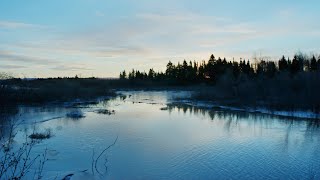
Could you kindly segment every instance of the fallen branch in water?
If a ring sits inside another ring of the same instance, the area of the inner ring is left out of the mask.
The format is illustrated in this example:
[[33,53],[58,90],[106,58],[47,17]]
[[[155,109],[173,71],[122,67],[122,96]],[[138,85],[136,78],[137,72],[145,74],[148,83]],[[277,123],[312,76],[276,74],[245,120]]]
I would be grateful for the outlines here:
[[[112,144],[111,144],[107,147],[100,153],[96,159],[95,160],[93,156],[92,159],[93,157],[92,168],[92,173],[94,174],[93,168],[97,172],[101,175],[103,174],[98,170],[98,169],[97,165],[99,160],[104,153],[113,146],[115,145],[118,139],[118,135]],[[94,168],[93,167],[93,163],[94,164]],[[94,157],[94,152],[93,155]]]

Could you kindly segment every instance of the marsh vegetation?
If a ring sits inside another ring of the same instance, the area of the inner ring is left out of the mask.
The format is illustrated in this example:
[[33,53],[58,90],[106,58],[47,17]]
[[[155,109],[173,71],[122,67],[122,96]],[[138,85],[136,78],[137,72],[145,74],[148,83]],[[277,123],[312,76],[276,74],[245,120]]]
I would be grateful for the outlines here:
[[137,70],[133,70],[128,73],[124,71],[120,74],[120,79],[124,79],[129,82],[139,84],[143,83],[148,84],[165,84],[168,86],[189,86],[194,93],[190,100],[201,100],[214,101],[224,105],[255,107],[265,107],[277,110],[287,110],[291,111],[298,110],[309,110],[318,113],[320,112],[320,55],[318,58],[314,55],[309,56],[298,52],[293,58],[287,58],[283,56],[281,59],[274,61],[267,58],[254,59],[253,61],[242,59],[239,61],[229,61],[225,58],[217,58],[212,54],[208,61],[194,62],[190,61],[189,64],[185,59],[182,63],[174,64],[170,62],[167,64],[165,72],[156,72],[151,68],[148,73]]
[[71,101],[76,99],[89,100],[100,97],[105,96],[114,96],[115,94],[111,89],[113,80],[105,80],[93,78],[60,78],[38,79],[30,79],[32,80],[11,78],[10,79],[2,80],[0,82],[0,94],[1,104],[22,104],[39,103],[58,102],[62,102]]
[[146,90],[163,89],[179,89],[184,90],[188,89],[194,92],[190,100],[202,100],[218,102],[223,105],[254,107],[263,107],[276,110],[284,110],[288,111],[303,110],[311,111],[316,113],[320,113],[320,57],[299,53],[290,58],[283,57],[277,61],[273,61],[267,58],[263,58],[251,60],[229,61],[225,58],[217,58],[212,54],[208,61],[194,62],[187,62],[185,59],[182,63],[174,64],[171,61],[167,64],[165,72],[156,72],[151,68],[148,73],[137,70],[133,70],[129,72],[124,71],[120,73],[120,79],[78,78],[60,78],[38,79],[27,80],[14,78],[8,75],[4,76],[0,82],[0,94],[1,104],[59,102],[69,101],[77,99],[86,100],[91,100],[98,97],[107,96],[115,96],[115,90],[123,89],[130,90],[142,89]]

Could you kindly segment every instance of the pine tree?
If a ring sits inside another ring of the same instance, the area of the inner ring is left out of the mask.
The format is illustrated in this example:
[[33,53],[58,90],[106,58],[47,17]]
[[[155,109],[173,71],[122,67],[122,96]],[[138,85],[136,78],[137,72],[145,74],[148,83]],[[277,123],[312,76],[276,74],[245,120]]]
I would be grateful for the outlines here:
[[127,77],[125,70],[121,73],[120,74],[120,79],[126,79]]
[[298,58],[298,57],[299,56],[295,55],[292,61],[291,68],[290,66],[290,71],[292,74],[296,74],[300,69],[300,65],[298,64],[300,64]]
[[154,70],[151,68],[148,73],[148,79],[153,80],[154,79],[156,75]]
[[278,62],[279,70],[280,72],[288,70],[288,63],[284,56],[282,56],[282,57]]
[[318,68],[317,61],[314,55],[313,56],[311,60],[310,66],[310,70],[312,71],[317,71]]
[[130,71],[128,77],[130,80],[134,80],[135,78],[135,70],[133,68],[131,72]]

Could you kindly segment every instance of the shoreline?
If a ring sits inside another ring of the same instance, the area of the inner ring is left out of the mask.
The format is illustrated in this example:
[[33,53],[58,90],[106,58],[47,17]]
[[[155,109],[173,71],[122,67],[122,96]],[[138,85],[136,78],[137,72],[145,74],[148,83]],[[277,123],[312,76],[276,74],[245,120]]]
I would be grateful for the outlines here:
[[213,110],[219,110],[232,111],[252,113],[269,115],[292,118],[307,119],[320,120],[320,113],[316,113],[309,110],[303,110],[299,109],[293,110],[274,110],[265,106],[260,106],[254,107],[239,105],[223,105],[224,103],[220,101],[208,101],[193,99],[192,94],[196,92],[194,87],[188,87],[183,88],[181,87],[174,87],[140,88],[116,88],[110,90],[115,93],[112,95],[108,95],[100,96],[92,98],[73,98],[75,99],[65,101],[61,100],[54,101],[41,103],[22,103],[17,106],[54,106],[61,105],[66,108],[78,108],[85,107],[89,105],[97,104],[101,101],[105,100],[109,100],[116,97],[121,96],[121,92],[125,92],[146,91],[144,92],[153,91],[170,91],[175,92],[186,93],[185,96],[189,95],[189,97],[176,97],[170,100],[171,102],[166,104],[167,106],[174,105],[186,105],[201,108]]
[[187,100],[176,100],[172,102],[167,104],[167,106],[174,105],[184,105],[196,107],[211,110],[222,110],[226,111],[243,112],[260,114],[276,116],[281,117],[292,118],[316,120],[320,120],[320,114],[309,111],[301,110],[290,111],[278,110],[273,110],[263,107],[251,108],[253,107],[245,107],[227,106],[212,102],[213,101],[207,101]]

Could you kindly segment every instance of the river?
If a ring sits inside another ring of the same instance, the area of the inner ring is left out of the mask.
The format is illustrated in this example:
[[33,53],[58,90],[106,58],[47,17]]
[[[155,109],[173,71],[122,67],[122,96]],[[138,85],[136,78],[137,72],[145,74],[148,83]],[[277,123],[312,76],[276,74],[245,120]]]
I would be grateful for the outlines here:
[[[41,153],[46,147],[48,160],[44,166],[43,179],[60,179],[69,174],[74,174],[72,178],[97,179],[305,179],[320,179],[320,127],[318,121],[306,119],[294,119],[262,114],[221,110],[214,110],[175,103],[177,97],[188,96],[188,92],[164,91],[126,91],[120,96],[95,104],[81,106],[20,107],[12,118],[23,120],[20,124],[18,133],[15,139],[17,146],[24,141],[23,134],[48,129],[52,132],[53,137],[42,141],[35,146],[33,153]],[[69,118],[64,115],[73,110],[82,111],[85,117],[81,118]],[[105,148],[114,143],[99,159],[95,168],[92,163]],[[108,109],[108,113],[98,113],[99,111]],[[30,174],[27,179],[31,178]]]

